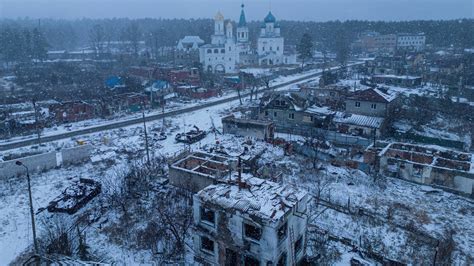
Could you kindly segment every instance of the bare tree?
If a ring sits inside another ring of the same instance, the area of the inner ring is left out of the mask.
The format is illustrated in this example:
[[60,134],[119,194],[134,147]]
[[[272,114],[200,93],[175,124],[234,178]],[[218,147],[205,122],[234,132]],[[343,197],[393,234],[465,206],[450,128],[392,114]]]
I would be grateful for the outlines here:
[[104,50],[104,46],[106,39],[106,35],[104,29],[100,24],[95,24],[90,31],[89,36],[89,37],[92,47],[95,51],[96,57],[101,57],[103,54]]
[[126,42],[130,52],[132,52],[135,56],[139,55],[139,46],[142,36],[142,34],[139,25],[135,22],[131,22],[128,27],[123,30],[122,35],[122,40]]
[[64,215],[59,214],[47,219],[41,220],[43,231],[41,241],[42,246],[47,254],[58,254],[72,256],[74,247],[73,248],[72,234],[70,229],[72,224],[70,220]]
[[168,255],[172,257],[183,258],[185,250],[187,235],[193,221],[192,210],[192,206],[188,203],[191,201],[192,195],[187,192],[183,193],[178,190],[172,190],[168,195],[159,199],[155,205],[158,213],[158,220],[160,224],[168,234],[169,232],[172,237],[172,245],[168,245],[172,247],[172,249],[168,251]]

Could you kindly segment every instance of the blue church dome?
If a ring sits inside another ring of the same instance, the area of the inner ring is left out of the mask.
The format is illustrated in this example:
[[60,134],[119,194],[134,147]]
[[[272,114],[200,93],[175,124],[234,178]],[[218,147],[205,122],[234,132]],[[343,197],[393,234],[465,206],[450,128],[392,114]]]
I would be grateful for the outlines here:
[[276,21],[276,19],[271,12],[271,10],[265,18],[264,21],[266,23],[275,23]]

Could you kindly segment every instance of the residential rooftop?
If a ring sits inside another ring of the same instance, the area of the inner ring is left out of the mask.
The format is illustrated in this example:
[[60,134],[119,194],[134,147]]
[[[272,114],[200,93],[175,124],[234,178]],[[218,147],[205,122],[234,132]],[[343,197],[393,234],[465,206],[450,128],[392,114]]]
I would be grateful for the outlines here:
[[384,103],[389,103],[396,99],[397,98],[397,94],[388,94],[378,89],[369,88],[364,90],[359,90],[353,93],[348,99],[363,101],[379,102]]
[[241,213],[245,213],[251,216],[256,217],[269,222],[278,221],[294,208],[298,208],[298,203],[303,201],[302,206],[306,206],[306,201],[308,197],[306,192],[287,185],[280,185],[277,183],[262,179],[253,177],[243,178],[240,183],[236,180],[232,183],[224,183],[208,186],[196,194],[197,198],[204,202],[216,205],[226,210],[237,211]]
[[349,114],[341,112],[337,112],[333,120],[334,122],[339,123],[349,124],[353,125],[360,126],[375,128],[380,128],[384,122],[384,118],[378,117],[369,116],[354,114]]

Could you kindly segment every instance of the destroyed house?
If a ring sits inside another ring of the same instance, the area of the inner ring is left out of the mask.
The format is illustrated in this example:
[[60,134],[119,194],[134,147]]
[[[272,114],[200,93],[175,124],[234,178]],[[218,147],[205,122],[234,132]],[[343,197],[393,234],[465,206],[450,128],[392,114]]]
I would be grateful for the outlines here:
[[313,95],[317,102],[325,106],[329,106],[335,109],[338,109],[343,106],[344,100],[349,91],[350,87],[342,86],[329,85],[324,87],[317,87],[313,89]]
[[403,143],[391,143],[379,152],[379,172],[384,175],[396,177],[418,183],[436,186],[448,190],[462,193],[474,197],[474,157],[472,154],[460,152],[439,147],[440,148],[427,147]]
[[389,74],[398,75],[405,74],[407,65],[406,58],[402,56],[395,56],[391,57],[387,56],[379,56],[372,60],[366,60],[365,65],[366,73],[370,75],[382,75]]
[[214,88],[205,88],[200,86],[188,85],[181,85],[176,87],[175,91],[181,96],[188,97],[194,99],[205,99],[218,96],[221,92],[220,89]]
[[422,77],[418,76],[399,75],[385,74],[383,75],[376,75],[372,76],[372,82],[382,84],[391,85],[408,88],[417,87],[421,86],[422,82]]
[[345,104],[345,108],[346,112],[353,114],[381,117],[386,117],[392,112],[396,98],[396,95],[391,95],[384,92],[378,89],[374,89],[370,88],[370,89],[356,91],[350,96],[346,99]]
[[207,265],[295,265],[305,257],[308,194],[287,185],[282,185],[266,180],[252,177],[238,181],[208,186],[196,194],[193,199],[194,234],[193,239],[195,261]]
[[272,140],[274,137],[274,126],[273,122],[268,121],[245,119],[241,118],[237,118],[232,115],[222,118],[223,130],[223,134],[231,134],[239,136],[248,137],[263,140]]
[[311,135],[321,129],[328,129],[331,123],[332,119],[336,112],[333,111],[328,107],[319,106],[316,104],[311,105],[311,101],[310,101],[296,93],[287,92],[285,93],[278,93],[262,98],[260,103],[259,118],[261,120],[268,120],[274,122],[277,131],[287,133],[305,135]]
[[53,118],[54,117],[55,122],[65,123],[70,122],[75,122],[95,118],[95,109],[93,105],[89,103],[82,101],[69,101],[71,102],[54,103],[49,106],[49,111]]
[[228,179],[233,169],[235,169],[236,164],[235,160],[228,157],[202,152],[195,152],[187,155],[173,163],[169,168],[169,180],[171,185],[196,192],[212,184],[215,184],[227,178]]
[[142,110],[143,107],[148,107],[149,103],[150,97],[142,93],[124,93],[113,96],[115,97],[109,99],[106,103],[106,108],[110,114],[126,111],[124,112],[136,112]]

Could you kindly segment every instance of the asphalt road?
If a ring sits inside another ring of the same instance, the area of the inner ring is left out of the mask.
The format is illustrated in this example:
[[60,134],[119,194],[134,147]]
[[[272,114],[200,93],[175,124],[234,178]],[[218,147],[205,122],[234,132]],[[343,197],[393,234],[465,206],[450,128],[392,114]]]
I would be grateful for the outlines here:
[[[143,123],[143,118],[135,118],[127,120],[115,122],[88,128],[76,130],[59,134],[41,137],[41,142],[44,143],[63,139],[72,137],[109,130],[133,125]],[[210,102],[199,105],[163,113],[146,116],[144,120],[151,121],[161,119],[164,117],[170,117],[206,108],[228,102],[238,100],[238,95]],[[31,145],[37,144],[37,138],[31,138],[10,143],[0,144],[0,151],[23,147]],[[310,74],[284,83],[266,88],[260,89],[259,93],[269,90],[275,89],[290,85],[309,79],[320,76],[321,72]],[[242,98],[250,95],[250,93],[242,93]]]

